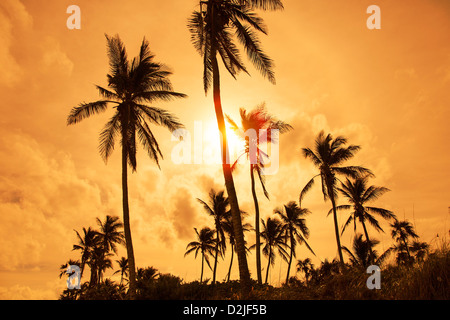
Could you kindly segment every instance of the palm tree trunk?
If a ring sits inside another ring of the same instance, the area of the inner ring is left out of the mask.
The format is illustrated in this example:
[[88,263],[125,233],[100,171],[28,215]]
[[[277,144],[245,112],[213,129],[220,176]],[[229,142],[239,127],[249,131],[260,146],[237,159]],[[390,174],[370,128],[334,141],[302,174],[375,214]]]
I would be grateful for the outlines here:
[[216,231],[216,239],[217,243],[216,244],[215,255],[215,259],[213,273],[213,278],[212,283],[214,286],[216,279],[217,263],[218,259],[219,245],[219,233],[220,232]]
[[261,265],[260,239],[260,219],[259,206],[256,194],[255,188],[254,169],[253,164],[250,164],[251,186],[255,210],[255,231],[256,241],[255,245],[256,255],[256,259],[257,279],[259,284],[262,284]]
[[202,283],[203,274],[204,266],[204,254],[202,251],[202,261],[201,270],[201,274],[200,283]]
[[244,295],[250,291],[250,275],[247,262],[242,224],[238,202],[230,165],[227,146],[225,122],[222,109],[220,93],[220,87],[219,70],[217,61],[215,48],[213,47],[211,61],[212,59],[213,79],[213,93],[216,116],[219,130],[222,136],[222,164],[225,182],[226,187],[231,210],[234,235],[235,235],[236,250],[238,261],[241,285]]
[[229,268],[227,279],[227,282],[231,281],[230,280],[232,266],[233,262],[234,254],[234,246],[235,245],[231,244],[231,258]]
[[337,213],[335,200],[333,190],[331,187],[329,182],[327,182],[327,188],[328,194],[332,203],[335,232],[336,239],[338,250],[339,258],[342,265],[344,264],[344,260],[343,257],[341,244],[340,239],[338,222],[337,217]]
[[293,243],[293,236],[291,228],[290,231],[290,241],[291,247],[290,258],[288,264],[286,280],[286,284],[288,284],[289,277],[291,264],[292,262],[294,248]]
[[270,256],[271,258],[271,253],[272,251],[270,247],[269,251],[268,262],[266,271],[265,284],[269,283],[268,282],[268,277],[270,265],[271,260]]
[[[127,175],[127,159],[126,140],[126,136],[124,132],[122,132],[122,180],[123,202],[123,220],[125,239],[127,252],[129,273],[129,295],[130,299],[134,299],[136,292],[136,282],[135,261],[131,234],[129,214],[128,194]],[[124,127],[126,125],[121,125]]]
[[364,221],[361,221],[365,235],[367,243],[369,247],[370,254],[369,261],[370,264],[374,263],[374,259],[375,259],[373,252],[372,246],[370,245],[368,232],[366,227]]

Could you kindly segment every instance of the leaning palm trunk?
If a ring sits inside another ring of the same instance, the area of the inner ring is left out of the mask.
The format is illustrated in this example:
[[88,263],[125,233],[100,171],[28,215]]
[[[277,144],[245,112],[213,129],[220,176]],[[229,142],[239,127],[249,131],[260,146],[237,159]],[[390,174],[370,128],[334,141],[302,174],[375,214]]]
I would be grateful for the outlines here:
[[222,140],[222,164],[226,188],[231,210],[234,235],[235,235],[236,251],[238,259],[240,278],[244,293],[250,291],[250,277],[245,250],[245,245],[242,224],[238,202],[230,165],[228,151],[227,143],[225,122],[221,104],[219,71],[215,50],[213,48],[212,53],[213,87],[213,93],[216,117],[218,124],[218,128],[221,134]]
[[288,284],[290,272],[290,268],[292,263],[292,260],[294,252],[294,247],[293,242],[294,242],[292,229],[291,226],[289,231],[290,233],[290,256],[288,264],[286,280],[286,284]]
[[328,193],[332,204],[335,232],[336,239],[339,257],[341,264],[345,263],[344,262],[342,251],[342,248],[340,240],[339,229],[337,215],[336,205],[333,191],[330,185],[328,183]]
[[257,280],[259,284],[262,284],[261,266],[261,262],[260,239],[260,225],[259,210],[259,206],[256,194],[255,188],[254,169],[253,164],[250,164],[251,184],[252,194],[254,203],[255,211],[255,229],[256,243],[255,241],[256,258]]

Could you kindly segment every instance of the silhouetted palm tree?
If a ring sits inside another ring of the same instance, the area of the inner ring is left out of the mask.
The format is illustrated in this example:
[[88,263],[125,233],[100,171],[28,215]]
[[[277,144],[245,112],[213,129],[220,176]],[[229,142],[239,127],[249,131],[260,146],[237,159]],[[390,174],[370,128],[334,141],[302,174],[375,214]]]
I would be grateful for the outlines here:
[[296,256],[295,250],[298,242],[300,244],[304,243],[311,252],[315,255],[314,251],[310,247],[306,240],[309,236],[309,230],[306,224],[305,216],[311,212],[305,208],[300,208],[295,201],[291,201],[286,205],[284,205],[284,211],[281,207],[276,209],[273,211],[281,217],[282,223],[281,231],[285,239],[285,242],[289,241],[290,252],[289,257],[286,279],[286,284],[288,283],[292,258]]
[[424,242],[417,241],[413,241],[413,242],[410,247],[410,251],[414,256],[416,261],[419,262],[423,262],[425,257],[428,253],[430,246],[428,243]]
[[268,262],[266,271],[265,284],[267,284],[270,265],[273,265],[275,262],[275,249],[277,249],[281,257],[286,261],[288,261],[288,254],[286,250],[288,246],[285,241],[285,237],[283,235],[283,226],[280,220],[276,218],[272,218],[268,217],[266,222],[263,220],[261,220],[263,228],[261,235],[264,241],[262,251],[264,255],[268,257]]
[[215,230],[213,230],[208,227],[203,227],[200,232],[195,228],[194,229],[197,235],[197,240],[189,243],[186,248],[187,250],[184,256],[188,255],[189,253],[194,252],[195,254],[195,259],[200,251],[202,255],[202,259],[201,272],[200,282],[204,281],[203,280],[204,260],[207,264],[210,269],[211,268],[208,256],[212,256],[215,250],[216,246],[216,241],[214,237]]
[[240,157],[245,154],[250,161],[250,169],[251,187],[255,211],[255,222],[256,242],[255,246],[256,252],[256,259],[257,277],[258,283],[262,284],[260,249],[260,228],[259,223],[260,219],[258,199],[257,200],[255,185],[255,172],[258,176],[265,196],[269,199],[268,193],[265,186],[264,172],[264,159],[269,156],[260,149],[260,144],[265,143],[277,143],[276,138],[272,133],[272,130],[278,130],[281,134],[293,128],[290,125],[282,121],[276,119],[267,113],[264,103],[249,112],[248,112],[244,108],[240,108],[241,128],[230,117],[226,115],[227,119],[235,133],[245,142],[245,149],[244,153],[240,155],[233,165],[232,170],[236,167]]
[[365,222],[367,221],[378,231],[383,231],[383,230],[374,216],[374,214],[379,216],[387,220],[395,218],[395,215],[389,210],[375,207],[367,206],[366,203],[377,199],[390,190],[384,187],[371,186],[367,187],[368,177],[361,177],[353,180],[346,179],[346,182],[341,184],[341,188],[338,189],[344,197],[348,200],[351,205],[341,205],[336,207],[337,210],[352,210],[348,219],[342,229],[342,234],[346,228],[353,220],[354,224],[354,228],[356,231],[356,219],[360,222],[363,227],[365,237],[368,242],[369,238]]
[[[70,265],[75,265],[79,267],[80,267],[81,264],[79,260],[68,259],[70,260],[64,264],[63,263],[60,267],[60,271],[59,278],[63,278],[62,277],[67,275],[67,270]],[[80,270],[81,272],[81,267]]]
[[194,11],[189,20],[188,27],[191,33],[191,37],[194,47],[201,55],[203,59],[203,81],[205,94],[213,83],[213,98],[218,126],[222,139],[222,164],[226,188],[230,203],[236,239],[236,250],[238,258],[240,278],[244,291],[250,291],[250,276],[247,261],[239,206],[228,156],[228,145],[226,137],[226,130],[220,95],[220,77],[217,56],[220,56],[228,72],[235,77],[239,71],[247,71],[244,66],[234,39],[233,34],[243,46],[252,62],[271,82],[275,82],[272,60],[262,51],[259,40],[255,31],[267,34],[266,28],[261,18],[252,9],[259,8],[265,10],[272,10],[284,8],[280,0],[224,0],[220,1],[214,0],[201,0],[199,10]]
[[121,276],[120,285],[122,285],[124,279],[127,280],[126,278],[128,275],[128,259],[124,258],[126,257],[121,257],[121,259],[117,260],[116,261],[119,266],[119,270],[118,270],[113,273],[115,274],[120,272]]
[[[80,266],[81,276],[82,277],[86,264],[90,261],[93,251],[96,247],[98,242],[97,232],[90,227],[87,229],[83,227],[83,235],[80,235],[78,231],[74,230],[77,236],[78,240],[78,244],[73,244],[73,250],[77,250],[81,251],[81,262]],[[92,273],[96,274],[96,270],[91,270],[91,276],[92,278]]]
[[96,85],[103,100],[87,103],[82,103],[71,110],[67,120],[68,125],[75,124],[88,117],[105,111],[109,105],[113,105],[115,112],[100,134],[100,154],[106,163],[114,148],[116,135],[120,135],[122,150],[122,172],[123,220],[130,275],[130,281],[129,294],[132,299],[135,294],[135,285],[136,279],[134,254],[131,235],[128,200],[127,163],[135,172],[137,167],[136,158],[137,145],[136,138],[140,141],[149,156],[159,166],[159,158],[163,157],[155,137],[148,124],[162,125],[172,131],[182,127],[181,123],[170,112],[146,104],[162,100],[185,97],[184,94],[174,92],[168,77],[171,73],[161,64],[153,61],[154,56],[149,49],[149,43],[144,39],[141,45],[139,55],[130,62],[125,48],[119,36],[112,37],[106,36],[110,68],[110,72],[107,76],[108,80],[108,89]]
[[307,283],[312,274],[313,269],[314,271],[314,266],[312,263],[310,258],[306,258],[303,260],[299,259],[298,261],[297,259],[297,272],[303,272],[305,276],[305,280]]
[[216,277],[217,265],[219,253],[223,256],[226,246],[226,241],[224,227],[223,227],[227,220],[227,216],[231,215],[229,208],[229,202],[228,198],[224,195],[224,191],[220,191],[216,192],[215,190],[211,189],[209,196],[209,204],[204,201],[200,199],[197,199],[203,206],[204,209],[207,214],[214,218],[214,222],[216,235],[216,243],[214,264],[212,284],[215,284]]
[[95,218],[100,227],[100,231],[98,233],[99,239],[106,253],[107,252],[112,251],[117,254],[117,248],[116,244],[125,244],[123,231],[118,230],[123,227],[123,224],[119,221],[119,217],[107,215],[103,223],[99,218]]
[[392,238],[399,244],[395,248],[397,252],[397,261],[400,263],[405,262],[403,263],[408,263],[412,262],[412,258],[410,253],[409,244],[409,238],[417,239],[419,237],[414,230],[413,226],[410,222],[406,220],[402,221],[395,219],[395,221],[389,225],[392,227],[391,234]]
[[307,191],[313,184],[316,177],[320,176],[322,184],[322,192],[324,196],[324,200],[330,199],[332,205],[336,239],[338,252],[340,261],[343,265],[344,262],[342,254],[336,208],[337,190],[337,183],[338,179],[335,175],[342,175],[354,178],[369,175],[373,175],[370,170],[359,166],[339,166],[345,161],[353,157],[360,147],[355,145],[351,145],[347,147],[342,146],[347,143],[347,139],[341,136],[334,139],[329,133],[326,137],[322,130],[316,138],[314,151],[309,148],[302,149],[305,158],[309,158],[319,170],[319,174],[312,178],[305,187]]

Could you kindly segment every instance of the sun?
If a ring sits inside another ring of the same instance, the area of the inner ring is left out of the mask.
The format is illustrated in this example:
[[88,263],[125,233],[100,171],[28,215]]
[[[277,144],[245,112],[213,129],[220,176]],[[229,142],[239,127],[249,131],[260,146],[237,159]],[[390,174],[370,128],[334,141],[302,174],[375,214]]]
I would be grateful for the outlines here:
[[[203,138],[204,148],[213,148],[215,153],[216,153],[220,156],[221,152],[219,143],[220,139],[220,134],[216,123],[211,122],[206,124],[203,129]],[[244,150],[244,142],[236,134],[232,129],[227,126],[226,129],[227,142],[230,158],[231,164],[241,155]]]

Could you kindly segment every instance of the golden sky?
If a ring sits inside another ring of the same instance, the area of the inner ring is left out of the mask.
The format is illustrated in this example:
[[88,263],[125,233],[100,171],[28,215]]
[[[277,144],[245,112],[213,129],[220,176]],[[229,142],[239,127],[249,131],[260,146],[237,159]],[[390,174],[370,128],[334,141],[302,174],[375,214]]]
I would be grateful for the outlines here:
[[[116,149],[106,166],[98,154],[98,134],[111,113],[99,115],[74,126],[66,127],[66,118],[71,108],[83,101],[92,101],[98,98],[94,84],[105,86],[108,69],[105,34],[119,34],[126,46],[130,57],[135,56],[145,35],[157,60],[167,64],[174,73],[171,79],[175,90],[187,94],[190,98],[156,105],[176,114],[192,134],[195,121],[202,121],[206,142],[216,125],[211,95],[205,96],[202,84],[202,60],[192,46],[186,22],[198,2],[183,0],[162,1],[150,0],[115,1],[1,0],[0,5],[0,92],[1,100],[0,139],[0,299],[56,298],[65,286],[65,279],[58,279],[59,266],[78,254],[70,250],[77,239],[73,230],[95,225],[95,218],[109,214],[121,216],[120,152]],[[370,182],[393,190],[373,204],[394,211],[399,218],[412,221],[423,241],[436,241],[435,235],[448,238],[450,195],[450,125],[450,3],[445,0],[350,1],[286,0],[283,12],[259,12],[269,26],[269,37],[261,37],[264,49],[275,62],[277,85],[270,84],[247,62],[251,76],[241,74],[236,82],[221,69],[223,110],[237,120],[239,107],[250,109],[265,101],[269,112],[292,125],[295,130],[280,137],[280,168],[277,174],[267,177],[269,202],[258,188],[262,218],[270,216],[275,208],[298,198],[300,190],[316,171],[300,152],[302,147],[312,147],[316,134],[321,130],[348,137],[350,143],[362,145],[362,149],[350,163],[371,168],[377,177]],[[143,153],[139,153],[138,171],[129,178],[131,224],[137,267],[152,266],[165,273],[170,272],[190,282],[198,278],[201,260],[183,256],[187,243],[195,239],[194,227],[212,226],[212,220],[204,213],[195,198],[207,199],[210,187],[224,188],[220,164],[173,164],[171,153],[176,144],[167,130],[155,129],[165,157],[160,170]],[[311,232],[309,242],[318,256],[313,258],[304,247],[298,250],[297,258],[312,257],[314,265],[337,256],[332,217],[325,217],[331,205],[324,202],[318,183],[302,203],[313,212],[306,220]],[[251,213],[253,209],[248,171],[244,167],[234,175],[241,208]],[[66,8],[73,3],[81,7],[81,30],[68,30]],[[368,30],[366,8],[374,3],[381,8],[381,30]],[[286,264],[279,258],[271,273],[272,283],[276,285],[285,278]],[[388,228],[384,223],[386,234],[370,233],[381,241],[379,251],[392,245]],[[226,277],[229,255],[219,263],[218,280]],[[354,233],[349,229],[342,237],[343,244],[349,246]],[[249,256],[250,271],[254,275],[254,258]],[[235,262],[233,276],[237,278],[238,270]],[[248,235],[248,243],[254,243],[254,236]],[[346,221],[347,215],[341,214],[340,223]]]

